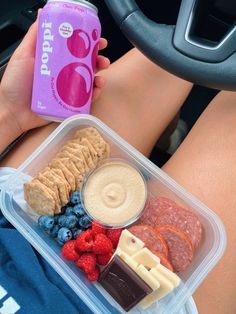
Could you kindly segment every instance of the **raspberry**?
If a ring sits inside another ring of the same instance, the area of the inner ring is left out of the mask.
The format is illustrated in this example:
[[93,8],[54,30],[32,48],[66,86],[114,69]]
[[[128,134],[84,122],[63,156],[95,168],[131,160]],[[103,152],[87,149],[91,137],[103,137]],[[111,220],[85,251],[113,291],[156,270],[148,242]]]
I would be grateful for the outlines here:
[[94,235],[99,234],[106,234],[106,229],[100,225],[94,222],[92,222],[92,231]]
[[107,232],[107,236],[111,241],[113,245],[114,250],[115,249],[117,248],[120,237],[123,230],[121,229],[108,229]]
[[87,275],[87,279],[92,282],[93,281],[97,281],[99,278],[100,274],[100,270],[98,266],[96,266],[95,270],[92,272],[88,274]]
[[81,252],[91,251],[93,246],[93,235],[91,230],[87,230],[85,231],[80,233],[76,239],[76,245],[75,245],[77,250]]
[[97,258],[95,254],[93,253],[84,253],[79,259],[76,263],[76,265],[80,268],[87,274],[93,273],[95,270],[96,265],[97,261]]
[[80,257],[80,256],[76,250],[75,249],[75,242],[76,242],[75,240],[71,240],[64,244],[63,248],[62,249],[62,256],[66,259],[71,261],[75,261],[79,259]]
[[101,254],[97,256],[98,264],[104,266],[108,264],[113,254],[112,253],[112,252],[105,254]]
[[112,252],[112,250],[113,246],[111,241],[106,235],[102,234],[97,234],[96,236],[95,234],[95,239],[93,245],[93,252],[96,254],[106,254]]

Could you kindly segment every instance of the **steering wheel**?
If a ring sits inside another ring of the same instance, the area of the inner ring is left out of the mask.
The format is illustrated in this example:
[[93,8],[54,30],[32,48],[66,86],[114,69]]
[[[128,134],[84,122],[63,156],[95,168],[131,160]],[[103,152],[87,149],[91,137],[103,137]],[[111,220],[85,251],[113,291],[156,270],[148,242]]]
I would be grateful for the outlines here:
[[166,70],[184,79],[194,83],[216,89],[236,91],[236,26],[232,26],[225,36],[217,44],[207,40],[202,40],[191,35],[191,30],[197,22],[197,8],[200,0],[182,0],[178,18],[176,25],[169,25],[159,24],[151,20],[145,16],[134,0],[105,0],[110,11],[120,28],[132,44],[145,54],[151,60]]

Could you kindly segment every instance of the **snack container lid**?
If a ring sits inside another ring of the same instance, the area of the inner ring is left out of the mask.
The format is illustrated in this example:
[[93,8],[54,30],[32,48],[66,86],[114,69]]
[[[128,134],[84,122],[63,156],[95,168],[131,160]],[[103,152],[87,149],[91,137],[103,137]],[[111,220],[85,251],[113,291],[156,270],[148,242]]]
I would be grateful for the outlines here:
[[[3,214],[12,224],[32,245],[49,263],[56,271],[67,283],[90,309],[94,313],[108,314],[125,313],[121,308],[105,291],[98,283],[92,284],[88,282],[80,270],[71,263],[64,260],[61,255],[61,249],[59,245],[39,228],[37,224],[37,220],[38,216],[30,211],[23,198],[23,184],[28,181],[44,167],[57,152],[60,148],[73,134],[78,128],[89,127],[95,127],[111,146],[112,157],[125,159],[133,164],[140,169],[144,176],[156,182],[156,190],[152,193],[160,193],[171,198],[177,202],[192,209],[198,216],[202,224],[204,232],[202,242],[195,255],[192,265],[185,271],[179,274],[182,281],[179,287],[166,297],[143,312],[137,307],[131,310],[130,313],[164,313],[168,314],[181,312],[185,304],[207,275],[214,267],[223,255],[226,245],[226,236],[223,224],[217,215],[195,197],[189,193],[130,145],[98,119],[89,115],[78,115],[65,120],[11,176],[2,188],[0,199],[0,204]],[[194,305],[189,301],[184,308],[187,312],[188,307],[193,309]]]

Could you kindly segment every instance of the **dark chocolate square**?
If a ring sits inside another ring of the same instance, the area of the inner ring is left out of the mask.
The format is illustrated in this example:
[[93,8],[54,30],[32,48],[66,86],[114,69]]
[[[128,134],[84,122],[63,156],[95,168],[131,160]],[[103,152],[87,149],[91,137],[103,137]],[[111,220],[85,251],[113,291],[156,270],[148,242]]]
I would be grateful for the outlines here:
[[131,269],[120,257],[116,255],[113,259],[108,265],[102,272],[100,277],[99,282],[104,289],[117,301],[125,311],[129,311],[131,309],[136,305],[146,296],[152,292],[152,289]]

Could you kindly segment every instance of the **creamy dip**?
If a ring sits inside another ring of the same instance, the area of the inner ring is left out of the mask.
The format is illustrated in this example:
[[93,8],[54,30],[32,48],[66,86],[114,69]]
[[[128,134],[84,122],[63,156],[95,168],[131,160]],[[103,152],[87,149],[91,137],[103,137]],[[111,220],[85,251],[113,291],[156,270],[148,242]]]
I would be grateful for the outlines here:
[[147,195],[146,184],[142,176],[137,169],[126,163],[118,161],[110,162],[103,165],[97,169],[90,175],[85,184],[83,190],[83,199],[85,208],[91,218],[105,225],[118,226],[124,226],[139,216],[145,206]]

